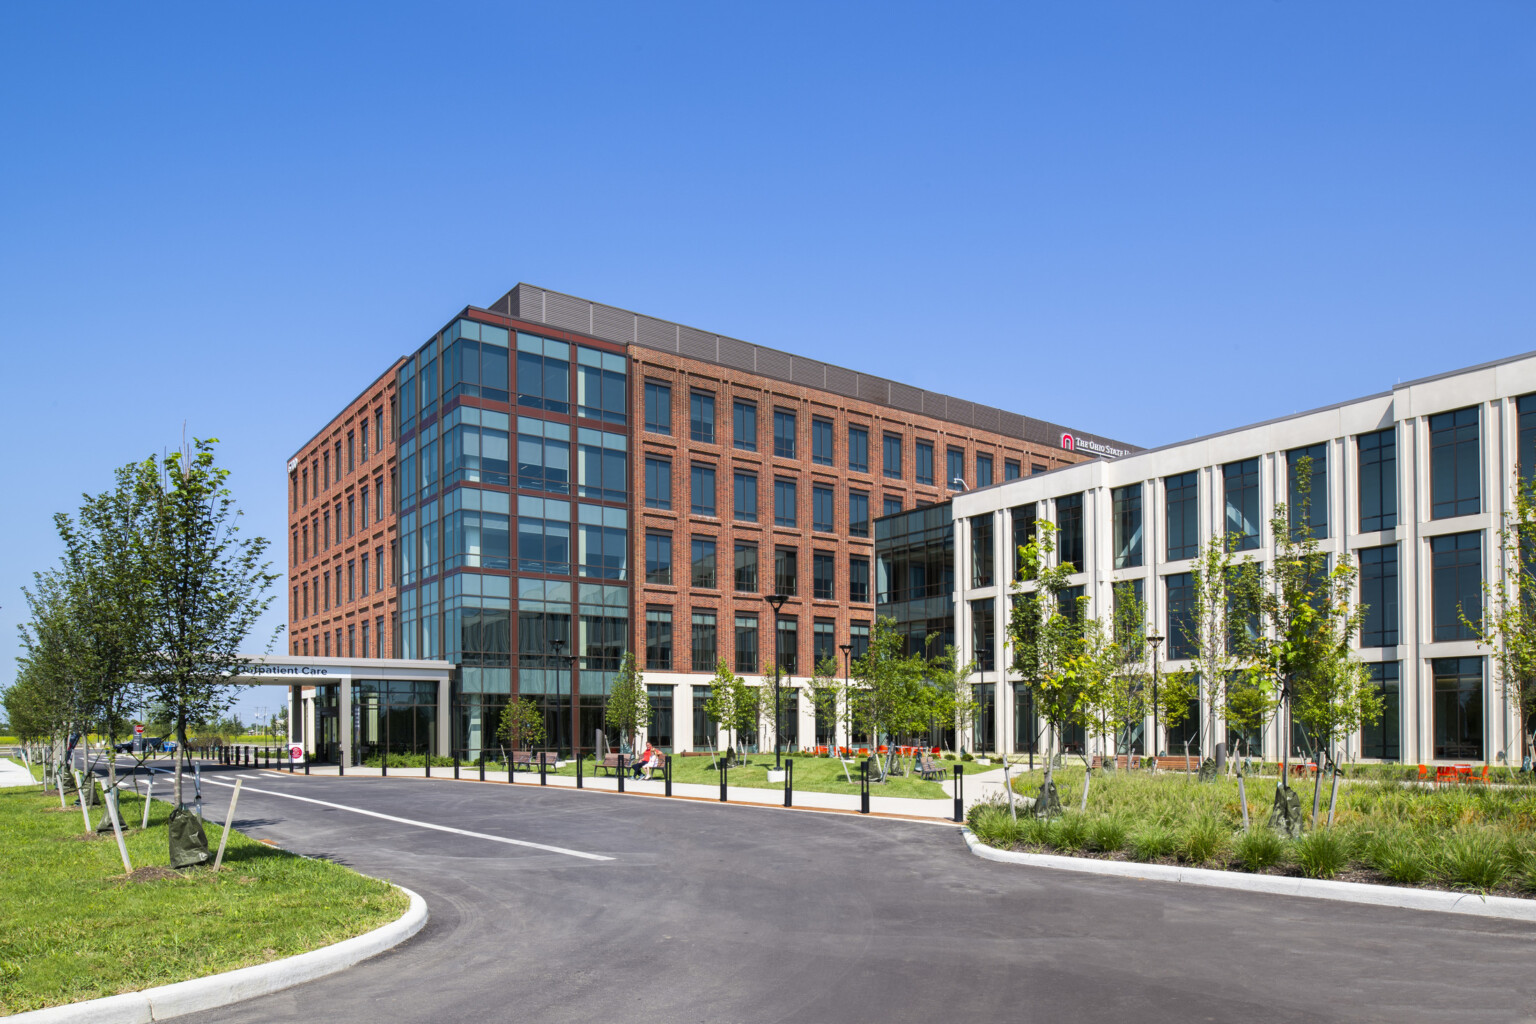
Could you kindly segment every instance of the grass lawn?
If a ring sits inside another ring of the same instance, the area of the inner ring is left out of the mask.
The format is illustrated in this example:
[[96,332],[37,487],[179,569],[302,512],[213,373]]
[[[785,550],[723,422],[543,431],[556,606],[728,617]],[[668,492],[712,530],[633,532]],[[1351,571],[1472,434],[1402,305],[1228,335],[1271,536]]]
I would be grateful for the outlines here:
[[[58,795],[34,789],[0,789],[0,909],[0,1015],[120,993],[231,970],[311,950],[365,932],[399,917],[407,907],[407,897],[386,884],[327,861],[306,860],[231,832],[222,869],[216,874],[206,865],[152,880],[125,881],[118,849],[111,833],[83,840],[79,808],[60,811]],[[167,803],[154,801],[147,830],[130,829],[125,838],[136,875],[168,873]],[[129,792],[122,799],[123,816],[135,824],[142,819],[142,803]],[[211,822],[205,825],[211,850],[216,850],[222,829]],[[140,872],[157,865],[163,872]]]
[[[1246,780],[1251,828],[1244,831],[1237,780],[1224,778],[1205,784],[1178,774],[1094,774],[1086,812],[1078,812],[1085,772],[1078,769],[1058,769],[1055,776],[1065,813],[1050,822],[1023,817],[1014,823],[1005,804],[979,805],[969,813],[973,831],[986,843],[1005,848],[1345,880],[1457,889],[1514,896],[1536,896],[1536,786],[1426,788],[1379,781],[1354,781],[1341,785],[1333,827],[1327,827],[1328,785],[1324,782],[1317,829],[1309,824],[1297,839],[1277,834],[1265,826],[1277,786],[1274,777]],[[1040,773],[1015,780],[1016,791],[1034,797],[1042,783]],[[1311,779],[1293,786],[1309,821],[1313,794]]]

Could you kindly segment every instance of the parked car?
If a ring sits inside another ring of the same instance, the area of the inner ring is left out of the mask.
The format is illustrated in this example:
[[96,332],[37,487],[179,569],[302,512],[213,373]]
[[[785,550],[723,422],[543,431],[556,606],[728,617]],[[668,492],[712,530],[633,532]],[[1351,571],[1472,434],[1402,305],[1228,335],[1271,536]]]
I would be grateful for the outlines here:
[[135,753],[159,750],[166,741],[166,736],[153,738],[141,737],[115,745],[114,750],[120,753]]

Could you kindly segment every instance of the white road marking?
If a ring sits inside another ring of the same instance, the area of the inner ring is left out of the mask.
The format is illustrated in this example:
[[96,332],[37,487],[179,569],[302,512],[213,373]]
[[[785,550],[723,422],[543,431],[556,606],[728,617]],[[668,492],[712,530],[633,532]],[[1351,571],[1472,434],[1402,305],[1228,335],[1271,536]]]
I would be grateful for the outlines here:
[[[613,857],[466,830],[438,824],[400,817],[332,802],[296,795],[243,787],[244,792],[257,793],[304,802],[422,828],[460,835],[596,861],[613,861]],[[203,783],[233,788],[233,784],[205,778]]]

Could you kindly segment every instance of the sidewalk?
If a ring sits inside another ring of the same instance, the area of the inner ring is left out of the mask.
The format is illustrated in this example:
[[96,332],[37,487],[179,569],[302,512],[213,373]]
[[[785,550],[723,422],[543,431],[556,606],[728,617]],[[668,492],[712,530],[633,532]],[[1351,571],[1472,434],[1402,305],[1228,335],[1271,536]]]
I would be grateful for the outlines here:
[[0,759],[0,788],[5,788],[34,785],[38,784],[28,769],[18,761],[8,758]]
[[[880,797],[880,784],[871,784],[870,814],[954,823],[953,780],[941,782],[948,798],[933,799]],[[860,807],[859,795],[797,790],[793,792],[793,807],[858,814]],[[1003,792],[1003,772],[999,769],[963,779],[964,801],[966,809],[994,792]],[[727,787],[727,803],[783,807],[783,788]],[[718,785],[673,783],[673,798],[718,802],[721,794]],[[625,794],[664,798],[665,784],[659,776],[652,780],[624,779]],[[609,775],[583,778],[583,789],[611,793],[618,791],[618,779]],[[421,779],[426,776],[423,768],[389,768],[388,778]],[[577,781],[573,776],[547,775],[547,787],[574,789]],[[538,771],[518,771],[515,775],[515,786],[539,786]],[[347,767],[345,777],[379,778],[382,772],[378,768]],[[339,773],[334,765],[311,766],[311,775],[336,779]],[[479,782],[477,765],[464,764],[460,770],[460,781]],[[506,771],[486,771],[485,782],[507,784]],[[452,768],[433,767],[430,778],[452,780]],[[251,767],[252,772],[267,770]]]

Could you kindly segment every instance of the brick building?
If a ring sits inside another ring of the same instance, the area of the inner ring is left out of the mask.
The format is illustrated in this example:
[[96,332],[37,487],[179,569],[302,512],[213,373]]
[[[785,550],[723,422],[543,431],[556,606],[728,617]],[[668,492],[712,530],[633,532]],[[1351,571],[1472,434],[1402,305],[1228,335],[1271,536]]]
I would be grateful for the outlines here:
[[[651,735],[669,749],[701,746],[710,730],[699,709],[720,656],[751,682],[776,657],[794,685],[823,657],[857,657],[873,619],[872,521],[880,515],[942,501],[956,488],[982,486],[1129,449],[1112,441],[754,344],[521,284],[486,309],[467,307],[411,356],[401,359],[299,452],[291,464],[291,653],[338,657],[362,638],[391,658],[448,660],[458,666],[451,707],[426,710],[427,695],[384,696],[416,715],[449,714],[453,746],[471,755],[489,740],[502,706],[517,694],[541,704],[553,745],[590,747],[601,724],[605,697],[625,649],[644,665],[655,712]],[[814,724],[794,715],[785,719],[786,743],[810,742]],[[366,422],[374,445],[368,461],[353,458]],[[365,487],[375,503],[355,526],[353,512]],[[366,593],[353,585],[366,554],[371,574]],[[764,597],[787,595],[777,620]],[[383,520],[375,515],[382,481],[388,488]],[[377,447],[381,409],[387,442]]]

